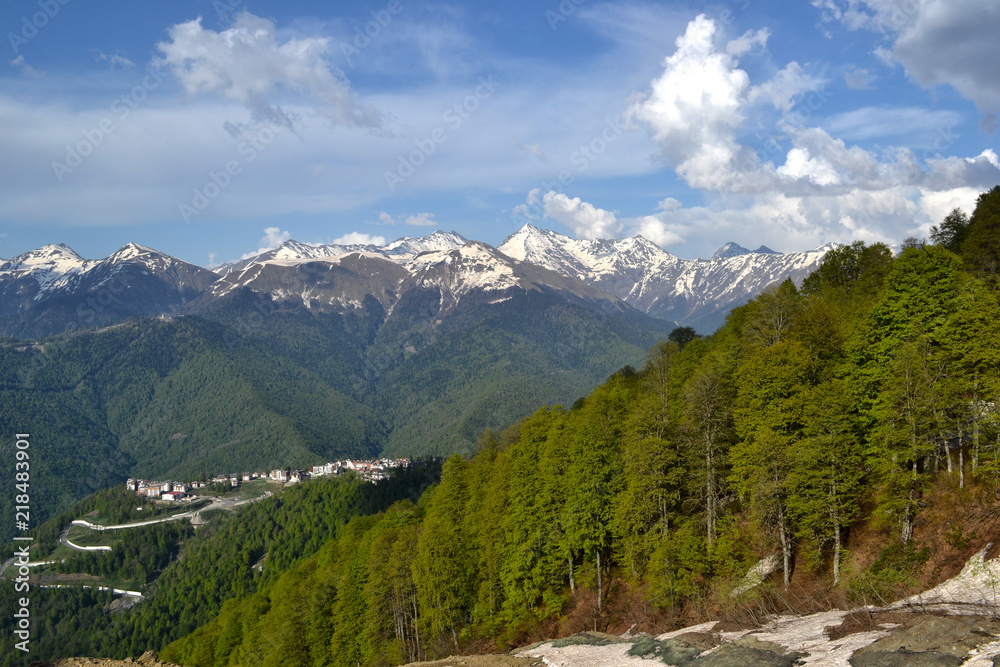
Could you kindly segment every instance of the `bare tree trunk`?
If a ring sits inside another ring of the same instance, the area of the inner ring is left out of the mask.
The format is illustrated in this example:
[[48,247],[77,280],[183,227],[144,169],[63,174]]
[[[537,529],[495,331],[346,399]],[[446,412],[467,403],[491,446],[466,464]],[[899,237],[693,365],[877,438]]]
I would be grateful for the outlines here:
[[972,463],[972,475],[974,479],[978,471],[979,461],[979,452],[980,430],[978,415],[978,405],[976,409],[977,414],[973,426],[973,440]]
[[573,564],[573,559],[571,554],[568,558],[569,570],[569,583],[571,590],[571,594],[575,594],[575,586]]
[[912,536],[914,519],[913,512],[914,491],[912,487],[909,494],[909,501],[906,506],[903,519],[901,537],[903,545],[907,545]]
[[833,562],[834,586],[838,586],[840,579],[841,540],[841,528],[839,522],[835,519],[834,523],[835,531],[834,559]]
[[414,612],[413,619],[413,624],[416,646],[416,650],[418,657],[420,654],[420,645],[418,623],[418,608],[416,598],[414,595],[413,602],[413,608]]
[[598,611],[602,611],[602,587],[601,564],[601,554],[598,548],[597,555],[597,593]]
[[[837,506],[837,488],[835,483],[831,483],[829,500],[831,517],[834,527],[834,538],[835,536],[833,567],[834,581],[834,586],[839,585],[840,575],[841,535],[841,528]],[[835,463],[835,457],[831,457]]]
[[964,450],[960,444],[959,451],[959,473],[960,489],[964,489],[965,476],[964,473]]
[[712,446],[710,439],[706,440],[706,512],[707,534],[707,544],[708,550],[710,553],[713,547],[715,530],[716,516],[716,495]]
[[783,577],[784,589],[787,593],[789,589],[790,579],[790,561],[791,551],[788,536],[786,530],[783,509],[779,503],[778,513],[779,525],[779,535],[782,546],[783,558]]

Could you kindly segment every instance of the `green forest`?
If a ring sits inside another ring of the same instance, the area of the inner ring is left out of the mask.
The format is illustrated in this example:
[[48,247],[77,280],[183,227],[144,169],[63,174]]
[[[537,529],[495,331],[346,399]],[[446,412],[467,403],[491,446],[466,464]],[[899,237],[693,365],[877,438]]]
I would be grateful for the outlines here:
[[376,515],[354,517],[332,542],[251,594],[228,600],[214,619],[163,650],[162,659],[196,667],[236,665],[390,665],[484,648],[501,649],[568,629],[607,629],[630,613],[661,620],[661,627],[706,617],[728,604],[748,567],[764,556],[779,556],[775,580],[748,594],[765,604],[809,578],[829,603],[883,601],[916,582],[938,532],[947,527],[948,554],[960,554],[975,541],[952,510],[929,520],[938,495],[951,507],[977,499],[992,505],[1000,489],[1000,199],[1000,186],[982,195],[972,216],[954,210],[924,241],[909,238],[898,256],[883,244],[839,246],[800,288],[786,281],[732,312],[723,328],[707,339],[681,328],[651,350],[642,369],[625,367],[572,407],[545,407],[508,429],[481,435],[474,457],[453,456],[445,464],[441,480],[415,504],[405,500]]
[[[191,480],[204,475],[261,471],[280,466],[305,467],[345,457],[368,458],[381,454],[413,457],[468,452],[483,429],[506,427],[548,401],[574,401],[624,364],[640,362],[646,349],[668,333],[671,325],[631,311],[610,317],[552,294],[525,293],[498,305],[478,304],[471,299],[437,325],[428,323],[440,295],[429,291],[414,294],[387,318],[377,302],[361,313],[334,314],[276,305],[264,297],[240,293],[201,315],[164,320],[134,320],[101,330],[78,332],[36,342],[0,340],[0,427],[11,433],[31,432],[32,525],[37,525],[93,492],[122,482],[130,476]],[[12,466],[0,469],[0,512],[13,516],[14,474]],[[0,524],[0,544],[13,537],[13,523]],[[0,444],[0,450],[12,453],[13,442]]]
[[[128,582],[146,595],[145,600],[126,612],[111,610],[112,595],[91,589],[31,588],[32,646],[30,660],[45,660],[67,656],[137,657],[149,648],[158,648],[189,633],[214,618],[227,600],[246,597],[274,580],[338,536],[351,517],[374,515],[400,501],[415,501],[440,478],[441,464],[429,461],[396,471],[390,480],[374,485],[353,477],[321,478],[290,487],[280,494],[246,506],[234,514],[218,510],[206,514],[207,523],[195,533],[188,523],[166,523],[120,532],[118,543],[111,553],[79,554],[51,568],[51,572],[92,574],[102,581]],[[105,519],[121,519],[128,499],[134,504],[134,495],[120,487],[96,493],[33,531],[36,542],[32,548],[32,560],[46,558],[62,526],[97,509]],[[0,667],[23,664],[13,644],[12,625],[16,596],[12,580],[0,580]]]

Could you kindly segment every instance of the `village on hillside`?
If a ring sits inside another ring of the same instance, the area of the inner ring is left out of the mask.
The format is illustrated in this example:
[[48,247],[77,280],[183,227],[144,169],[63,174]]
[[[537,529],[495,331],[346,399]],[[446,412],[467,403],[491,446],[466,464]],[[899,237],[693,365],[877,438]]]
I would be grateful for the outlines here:
[[326,463],[310,467],[306,470],[279,468],[266,472],[249,472],[220,475],[202,480],[185,482],[171,481],[159,481],[136,478],[130,478],[125,481],[127,489],[146,499],[166,501],[183,501],[197,498],[193,491],[221,484],[231,488],[237,488],[243,483],[261,479],[286,485],[295,484],[310,478],[341,475],[349,472],[370,483],[377,483],[388,478],[393,469],[410,467],[409,458],[391,459],[382,458],[373,460],[346,460]]

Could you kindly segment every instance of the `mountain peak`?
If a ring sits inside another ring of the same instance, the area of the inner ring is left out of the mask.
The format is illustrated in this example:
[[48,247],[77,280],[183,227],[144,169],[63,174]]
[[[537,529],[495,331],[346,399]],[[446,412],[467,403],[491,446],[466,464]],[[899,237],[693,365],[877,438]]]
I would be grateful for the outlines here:
[[112,263],[117,263],[130,260],[144,255],[165,256],[164,254],[158,251],[130,241],[106,259]]
[[752,252],[759,254],[782,254],[764,245],[762,245]]
[[751,254],[750,250],[734,242],[728,242],[716,251],[711,260],[725,259],[742,255]]
[[65,244],[59,244],[48,244],[36,249],[23,253],[0,265],[0,270],[7,271],[19,271],[54,270],[59,274],[77,268],[85,264],[85,260]]
[[442,230],[437,230],[426,237],[404,237],[382,246],[380,250],[391,257],[398,256],[414,256],[423,252],[443,250],[451,250],[465,245],[469,241],[456,232],[446,232]]

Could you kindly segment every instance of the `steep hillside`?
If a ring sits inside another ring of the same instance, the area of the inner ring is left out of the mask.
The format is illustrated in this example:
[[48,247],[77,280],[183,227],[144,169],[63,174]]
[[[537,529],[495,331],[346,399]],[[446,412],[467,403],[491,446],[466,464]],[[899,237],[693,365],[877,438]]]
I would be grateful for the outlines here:
[[[505,432],[483,435],[473,458],[453,457],[445,464],[441,482],[415,508],[405,504],[349,525],[341,537],[281,580],[224,610],[216,620],[169,647],[163,657],[191,667],[208,666],[221,655],[277,659],[278,642],[296,627],[316,627],[322,618],[325,630],[297,645],[296,664],[396,664],[472,650],[492,650],[587,629],[621,632],[636,628],[652,634],[720,617],[750,628],[777,611],[808,613],[872,604],[887,605],[958,574],[969,559],[1000,537],[995,505],[1000,466],[995,409],[1000,381],[1000,302],[989,264],[966,262],[942,245],[914,245],[896,257],[882,244],[836,248],[800,292],[789,279],[736,310],[712,338],[660,344],[639,372],[624,368],[570,409],[544,408]],[[967,573],[969,591],[990,597],[997,566],[981,566]],[[992,234],[977,229],[975,214],[964,249],[977,243],[1000,255]],[[841,614],[813,617],[844,625],[842,637],[866,621]],[[324,587],[337,596],[304,604],[293,603]],[[908,648],[933,653],[935,644],[912,635]],[[743,645],[720,653],[735,655],[767,648]],[[979,205],[1000,201],[1000,187]]]

